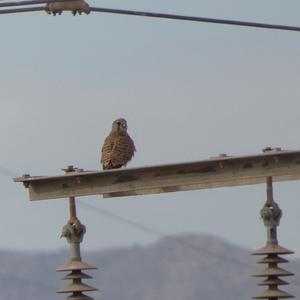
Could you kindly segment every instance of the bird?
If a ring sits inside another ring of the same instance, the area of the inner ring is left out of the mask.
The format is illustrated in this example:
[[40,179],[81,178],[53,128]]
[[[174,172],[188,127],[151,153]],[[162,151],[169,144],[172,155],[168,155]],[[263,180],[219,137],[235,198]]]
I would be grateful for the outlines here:
[[127,165],[127,164],[132,158],[136,149],[133,141],[127,132],[127,121],[123,118],[119,118],[112,123],[112,128],[110,134],[105,138],[104,143],[101,150],[101,158],[100,162],[102,165],[103,170],[113,169],[117,169]]

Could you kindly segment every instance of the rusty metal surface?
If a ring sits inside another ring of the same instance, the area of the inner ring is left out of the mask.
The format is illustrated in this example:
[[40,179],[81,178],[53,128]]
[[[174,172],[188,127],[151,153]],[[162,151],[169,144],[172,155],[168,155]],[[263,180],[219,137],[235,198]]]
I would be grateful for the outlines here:
[[37,200],[54,199],[75,196],[83,196],[99,194],[103,194],[108,197],[150,194],[182,191],[232,186],[246,185],[264,183],[266,177],[272,176],[273,181],[300,180],[300,151],[271,151],[259,155],[235,157],[224,157],[195,162],[127,169],[100,171],[79,171],[59,176],[42,177],[40,176],[36,177],[26,176],[13,179],[16,182],[22,182],[29,187],[30,200]]
[[82,270],[95,269],[97,269],[98,268],[87,263],[80,261],[69,261],[69,262],[55,270],[59,272],[64,271]]

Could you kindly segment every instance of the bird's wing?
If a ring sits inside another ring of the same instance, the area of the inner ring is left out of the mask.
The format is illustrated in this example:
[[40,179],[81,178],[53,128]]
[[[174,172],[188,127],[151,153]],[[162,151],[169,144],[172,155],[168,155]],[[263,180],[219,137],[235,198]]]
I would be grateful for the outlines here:
[[107,136],[102,147],[101,152],[101,164],[106,165],[110,162],[111,156],[114,146],[115,140],[114,136],[110,135],[108,136]]
[[111,154],[110,160],[112,165],[125,165],[130,161],[134,154],[135,148],[134,144],[132,140],[128,134],[127,135],[121,136],[120,136],[115,140]]

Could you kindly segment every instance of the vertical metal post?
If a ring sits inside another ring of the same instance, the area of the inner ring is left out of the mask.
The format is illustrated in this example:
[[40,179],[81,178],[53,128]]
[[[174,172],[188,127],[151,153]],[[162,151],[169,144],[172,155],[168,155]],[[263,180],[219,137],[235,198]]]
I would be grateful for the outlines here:
[[272,177],[270,176],[266,178],[266,183],[267,197],[267,201],[266,201],[268,204],[272,204],[274,202],[273,195],[273,194]]
[[75,197],[71,196],[73,197],[69,197],[69,207],[70,215],[70,219],[76,218],[77,217],[76,212],[76,210]]
[[73,239],[67,241],[70,243],[70,259],[73,260],[81,261],[80,244],[82,242],[83,236],[86,230],[84,225],[81,224],[77,217],[76,212],[76,206],[75,197],[69,197],[69,208],[70,216],[69,223],[73,226],[75,231],[76,229],[78,234],[81,230],[82,238],[78,239]]
[[[97,289],[93,287],[86,284],[82,283],[82,279],[88,279],[92,277],[82,272],[82,270],[93,269],[97,269],[97,268],[81,261],[80,247],[80,243],[83,241],[83,237],[86,231],[86,229],[84,225],[80,223],[79,219],[77,218],[75,197],[69,197],[69,212],[70,216],[67,224],[63,227],[61,237],[65,237],[70,245],[70,261],[63,266],[57,269],[57,271],[72,271],[62,279],[71,279],[72,283],[68,286],[57,291],[59,293],[71,293],[73,294],[66,299],[86,300],[90,300],[94,299],[82,293],[84,292],[93,291],[97,291]],[[76,172],[73,166],[69,166],[64,172]]]
[[265,206],[268,207],[272,207],[274,211],[275,208],[277,210],[272,212],[277,216],[275,216],[278,220],[278,224],[270,224],[273,226],[266,226],[267,232],[267,243],[272,244],[278,244],[277,237],[277,227],[279,223],[282,213],[279,207],[275,202],[273,196],[273,190],[272,177],[267,177],[266,180],[266,186],[267,198]]

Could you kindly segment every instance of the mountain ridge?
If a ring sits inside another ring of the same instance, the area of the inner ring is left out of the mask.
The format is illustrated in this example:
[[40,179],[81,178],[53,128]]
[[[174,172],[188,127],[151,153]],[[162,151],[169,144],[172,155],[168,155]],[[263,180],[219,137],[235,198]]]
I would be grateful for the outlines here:
[[[200,300],[233,299],[243,300],[250,299],[263,289],[255,285],[260,281],[250,276],[264,267],[255,263],[257,258],[250,255],[250,251],[219,238],[207,235],[187,234],[182,234],[162,238],[147,246],[136,246],[108,249],[100,251],[82,252],[82,260],[98,267],[98,270],[86,272],[94,279],[84,281],[90,285],[99,288],[99,292],[88,294],[96,299],[111,300]],[[69,281],[60,279],[66,274],[54,272],[56,268],[67,262],[69,258],[67,249],[54,252],[28,252],[0,250],[0,299],[11,300],[16,300],[21,297],[25,300],[42,298],[43,300],[64,299],[68,296],[56,294],[55,290],[68,285]],[[300,295],[300,284],[294,276],[287,279],[292,284],[283,289],[295,296]],[[282,267],[298,275],[300,270],[300,261],[296,259],[289,263]],[[293,256],[286,256],[287,260]]]

